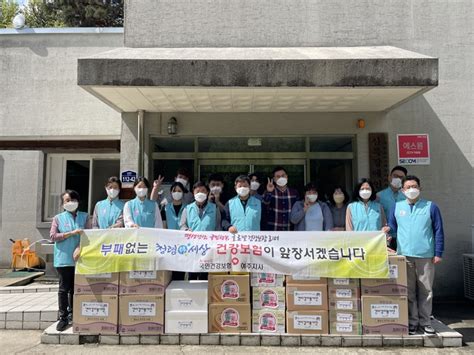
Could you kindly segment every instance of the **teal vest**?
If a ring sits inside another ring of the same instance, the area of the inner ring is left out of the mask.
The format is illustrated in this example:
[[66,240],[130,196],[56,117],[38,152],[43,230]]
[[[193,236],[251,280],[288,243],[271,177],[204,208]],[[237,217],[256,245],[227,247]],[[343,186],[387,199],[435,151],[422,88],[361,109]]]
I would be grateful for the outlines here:
[[123,214],[124,202],[116,198],[111,201],[107,199],[97,202],[96,206],[96,210],[99,228],[102,229],[106,229],[110,227],[116,223],[121,214]]
[[260,231],[261,211],[261,203],[256,197],[250,196],[247,202],[245,210],[240,200],[239,196],[236,196],[229,201],[229,210],[230,214],[231,224],[237,228],[238,232],[249,231]]
[[152,201],[149,199],[145,199],[143,202],[137,197],[128,202],[132,219],[134,223],[141,227],[154,228],[155,226],[155,216],[157,205],[156,201]]
[[[63,240],[55,242],[54,247],[54,267],[59,267],[74,266],[75,264],[73,257],[74,250],[80,245],[80,235],[73,235]],[[63,233],[70,232],[76,229],[84,229],[87,223],[88,213],[77,211],[75,219],[70,212],[64,211],[66,212],[61,213],[56,216],[58,224],[58,232]]]
[[352,222],[354,231],[380,231],[382,228],[382,223],[380,209],[381,205],[375,201],[369,201],[367,211],[364,204],[362,201],[352,202],[349,206],[351,210]]
[[388,217],[391,211],[395,206],[396,202],[402,201],[406,199],[404,195],[400,190],[393,194],[393,190],[389,187],[385,189],[380,191],[377,195],[378,195],[380,204],[382,204],[385,214]]
[[183,203],[177,216],[174,207],[172,203],[168,203],[165,208],[166,217],[167,229],[178,230],[180,229],[180,223],[182,212],[185,207]]
[[396,203],[395,212],[395,217],[398,225],[397,236],[397,253],[400,255],[423,258],[430,258],[434,256],[435,246],[434,235],[432,227],[431,212],[431,201],[419,200],[413,207],[413,211],[406,200]]
[[216,206],[214,203],[208,202],[203,213],[202,217],[199,216],[199,209],[195,202],[194,202],[186,206],[187,214],[187,223],[188,227],[193,231],[216,231]]

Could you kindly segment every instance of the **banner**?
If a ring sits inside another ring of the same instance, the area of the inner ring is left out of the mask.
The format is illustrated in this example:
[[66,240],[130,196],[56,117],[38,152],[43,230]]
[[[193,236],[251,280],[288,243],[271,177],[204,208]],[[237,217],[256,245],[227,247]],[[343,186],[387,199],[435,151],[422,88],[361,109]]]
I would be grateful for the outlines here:
[[281,274],[338,278],[388,278],[388,259],[385,234],[381,232],[248,232],[233,234],[226,232],[193,232],[159,229],[140,228],[129,229],[85,230],[81,237],[81,255],[76,266],[76,272],[80,274],[89,274],[134,271],[159,270],[169,270],[191,272],[264,272]]

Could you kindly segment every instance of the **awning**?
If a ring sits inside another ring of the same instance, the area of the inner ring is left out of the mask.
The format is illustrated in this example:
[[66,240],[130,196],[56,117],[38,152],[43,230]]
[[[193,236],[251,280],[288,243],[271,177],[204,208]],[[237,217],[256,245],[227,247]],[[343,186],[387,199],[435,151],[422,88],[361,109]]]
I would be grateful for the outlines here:
[[336,112],[385,111],[438,85],[438,59],[391,46],[370,47],[309,47],[287,48],[121,48],[78,60],[78,84],[85,89],[120,112],[133,112],[139,110],[158,112]]

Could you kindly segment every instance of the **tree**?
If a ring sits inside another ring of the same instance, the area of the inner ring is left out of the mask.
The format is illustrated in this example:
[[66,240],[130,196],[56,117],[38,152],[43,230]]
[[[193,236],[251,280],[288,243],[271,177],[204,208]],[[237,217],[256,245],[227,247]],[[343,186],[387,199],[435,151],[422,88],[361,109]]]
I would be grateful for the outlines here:
[[56,6],[52,1],[36,0],[29,0],[28,4],[23,10],[25,17],[25,21],[27,26],[32,28],[47,27],[64,27],[66,26],[61,9]]
[[51,1],[62,11],[64,21],[68,27],[123,27],[123,0],[78,0],[76,1],[66,0]]
[[18,4],[14,1],[2,0],[0,0],[0,28],[6,28],[13,27],[12,23],[13,19],[18,12],[19,12],[19,8]]

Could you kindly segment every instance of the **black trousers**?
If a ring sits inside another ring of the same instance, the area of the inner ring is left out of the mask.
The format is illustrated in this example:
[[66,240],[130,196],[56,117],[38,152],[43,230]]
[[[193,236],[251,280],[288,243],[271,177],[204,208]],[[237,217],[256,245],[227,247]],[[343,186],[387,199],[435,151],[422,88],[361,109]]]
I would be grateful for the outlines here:
[[74,282],[75,269],[74,265],[69,267],[60,267],[56,268],[59,276],[58,302],[59,310],[59,318],[66,320],[69,314],[73,315],[72,314],[73,306]]

